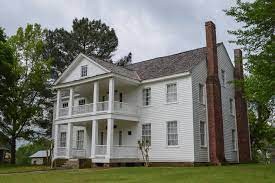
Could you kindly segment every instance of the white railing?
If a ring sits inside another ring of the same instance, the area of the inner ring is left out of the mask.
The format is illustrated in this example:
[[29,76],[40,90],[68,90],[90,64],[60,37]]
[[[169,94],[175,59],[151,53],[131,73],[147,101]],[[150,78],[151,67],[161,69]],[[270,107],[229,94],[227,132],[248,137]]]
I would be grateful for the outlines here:
[[138,158],[138,147],[136,146],[113,146],[112,148],[112,152],[111,157],[114,158]]
[[114,111],[116,112],[130,114],[137,114],[137,107],[135,106],[130,105],[127,103],[126,103],[115,101],[114,104]]
[[105,145],[96,145],[96,152],[95,150],[96,155],[106,155],[107,151],[107,146]]
[[105,102],[98,102],[96,107],[97,111],[100,111],[98,112],[103,111],[108,111],[108,101],[103,101]]
[[72,152],[71,150],[72,154],[72,157],[77,158],[86,158],[86,150],[84,149],[80,149],[72,148]]
[[58,157],[62,156],[60,157],[65,157],[67,154],[67,148],[65,147],[57,147],[56,152],[56,156]]
[[67,116],[69,112],[69,108],[67,107],[65,108],[60,108],[59,111],[59,117],[66,116]]
[[88,113],[93,112],[93,103],[91,103],[89,104],[81,105],[77,106],[73,106],[72,109],[72,113],[73,115],[78,114]]

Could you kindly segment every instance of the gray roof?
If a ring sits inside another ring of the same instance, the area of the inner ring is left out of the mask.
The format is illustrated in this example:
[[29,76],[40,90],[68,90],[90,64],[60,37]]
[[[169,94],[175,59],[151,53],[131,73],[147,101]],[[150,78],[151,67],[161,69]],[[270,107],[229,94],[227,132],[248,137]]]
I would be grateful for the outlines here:
[[[37,151],[37,152],[30,156],[30,158],[42,158],[47,157],[47,151],[45,150],[40,150],[42,151]],[[48,150],[48,157],[50,153]]]
[[[156,58],[140,62],[128,65],[126,68],[133,71],[136,71],[142,81],[143,80],[152,79],[181,73],[189,71],[195,66],[202,61],[205,61],[206,59],[207,50],[206,47],[201,47],[203,48],[200,48],[175,54],[167,56],[161,57]],[[222,44],[222,43],[218,43],[217,46],[223,45]]]

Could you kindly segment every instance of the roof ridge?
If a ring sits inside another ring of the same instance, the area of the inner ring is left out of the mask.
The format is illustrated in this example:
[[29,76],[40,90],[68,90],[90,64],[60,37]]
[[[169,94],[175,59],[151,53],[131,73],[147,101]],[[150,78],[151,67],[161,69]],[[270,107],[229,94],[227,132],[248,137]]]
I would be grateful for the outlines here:
[[[189,50],[181,52],[168,55],[164,56],[157,57],[149,59],[134,63],[128,65],[125,67],[130,66],[141,63],[154,60],[155,59],[165,58],[166,57],[173,56],[189,52],[191,52],[202,49],[206,48],[206,46],[204,47],[202,47]],[[220,42],[216,44],[218,46],[224,43],[222,42]]]

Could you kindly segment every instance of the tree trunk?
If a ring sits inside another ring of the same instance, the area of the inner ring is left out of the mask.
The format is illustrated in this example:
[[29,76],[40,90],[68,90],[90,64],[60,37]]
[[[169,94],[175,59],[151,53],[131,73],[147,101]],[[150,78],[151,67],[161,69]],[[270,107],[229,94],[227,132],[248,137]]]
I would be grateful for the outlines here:
[[11,144],[10,142],[11,146],[11,159],[10,163],[13,164],[17,163],[16,162],[16,138],[14,137],[11,138]]

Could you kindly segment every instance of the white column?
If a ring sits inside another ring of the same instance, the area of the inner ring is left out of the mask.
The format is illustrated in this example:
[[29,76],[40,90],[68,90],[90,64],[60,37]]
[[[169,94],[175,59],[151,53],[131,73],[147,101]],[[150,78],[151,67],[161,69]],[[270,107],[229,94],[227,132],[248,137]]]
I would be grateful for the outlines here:
[[93,120],[92,127],[92,136],[91,151],[91,158],[95,158],[96,153],[96,149],[98,134],[98,120]]
[[57,93],[57,97],[56,110],[56,119],[60,118],[59,117],[60,103],[61,96],[61,92],[58,88]]
[[113,145],[113,133],[114,123],[114,119],[110,118],[111,119],[107,119],[107,150],[106,155],[108,160],[109,159],[111,158],[111,149]]
[[69,109],[69,116],[73,115],[72,114],[72,108],[74,104],[74,91],[73,87],[70,88],[69,101],[68,105]]
[[67,147],[66,145],[67,149],[67,157],[70,158],[71,158],[71,154],[72,144],[71,142],[72,142],[71,138],[72,140],[73,127],[72,123],[68,123],[67,136]]
[[59,125],[57,124],[55,125],[54,126],[54,157],[58,156],[57,155],[58,145],[58,137],[59,133],[58,135],[59,129]]
[[99,100],[99,86],[98,81],[95,81],[94,84],[93,99],[93,112],[96,112],[97,106],[97,104]]
[[110,78],[109,81],[109,105],[108,103],[109,108],[109,112],[112,112],[113,111],[114,103],[114,86],[115,88],[114,83],[114,78]]

